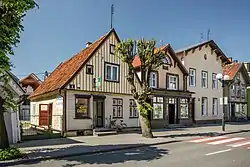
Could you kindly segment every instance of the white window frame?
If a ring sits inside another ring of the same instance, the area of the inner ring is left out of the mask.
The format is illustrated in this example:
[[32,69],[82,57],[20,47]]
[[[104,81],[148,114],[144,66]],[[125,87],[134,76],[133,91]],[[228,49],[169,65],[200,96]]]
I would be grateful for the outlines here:
[[157,79],[158,76],[156,72],[150,72],[149,85],[149,86],[153,88],[157,88],[157,84],[158,78]]
[[[108,63],[105,63],[105,80],[110,81],[114,81],[119,82],[119,65],[112,64]],[[110,77],[112,78],[108,78],[109,74],[108,76],[107,73],[108,69],[107,71],[108,65],[111,69],[111,70],[110,73],[111,71]],[[113,78],[114,68],[118,69],[117,70],[116,79]]]
[[216,77],[217,74],[216,73],[212,73],[212,89],[218,89],[218,81]]
[[212,114],[213,116],[217,116],[218,114],[218,98],[213,98],[212,101]]
[[[174,75],[167,75],[167,79],[168,81],[167,85],[167,89],[173,90],[177,90],[178,88],[178,77]],[[172,86],[175,85],[175,87]]]
[[[201,84],[202,88],[208,88],[208,72],[206,71],[202,71],[201,74]],[[205,80],[205,85],[203,85],[203,80]]]
[[[208,114],[208,109],[207,111],[208,107],[208,98],[206,97],[202,97],[201,100],[201,115],[203,116],[207,116]],[[204,99],[204,104],[203,102]]]
[[[189,86],[195,87],[196,85],[196,69],[190,68],[189,71]],[[193,83],[191,83],[191,79],[193,76]],[[193,73],[193,74],[192,75],[192,73]]]

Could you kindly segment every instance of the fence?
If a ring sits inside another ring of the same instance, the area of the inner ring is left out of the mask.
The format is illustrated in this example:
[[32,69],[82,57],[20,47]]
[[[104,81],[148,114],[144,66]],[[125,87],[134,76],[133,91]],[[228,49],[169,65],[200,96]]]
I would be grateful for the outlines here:
[[[62,135],[62,122],[63,124],[62,117],[63,119],[62,115],[44,115],[46,116],[38,115],[22,115],[21,122],[21,126],[20,124],[21,130],[21,139],[24,140],[28,140],[43,139],[61,137]],[[25,120],[30,120],[28,121],[23,121]],[[28,118],[24,117],[27,116]]]

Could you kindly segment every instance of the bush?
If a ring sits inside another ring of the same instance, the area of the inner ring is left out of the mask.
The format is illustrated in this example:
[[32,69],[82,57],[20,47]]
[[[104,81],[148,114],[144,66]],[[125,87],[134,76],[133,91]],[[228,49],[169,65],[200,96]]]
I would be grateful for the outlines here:
[[9,147],[11,148],[4,149],[0,149],[0,161],[10,160],[13,159],[22,158],[24,156],[22,152],[18,149],[14,147]]

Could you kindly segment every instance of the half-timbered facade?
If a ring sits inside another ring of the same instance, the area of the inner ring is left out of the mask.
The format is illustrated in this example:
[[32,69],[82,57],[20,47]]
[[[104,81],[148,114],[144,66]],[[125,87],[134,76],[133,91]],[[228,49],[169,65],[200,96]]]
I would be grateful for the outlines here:
[[226,114],[226,118],[231,121],[241,119],[247,119],[247,86],[249,86],[250,81],[248,73],[243,63],[234,62],[232,63],[227,65],[223,67],[223,72],[224,74],[229,76],[229,78],[228,83],[225,88],[226,95],[228,98],[228,109]]
[[[187,91],[187,78],[188,72],[179,59],[178,59],[170,45],[167,45],[160,48],[160,49],[165,52],[166,58],[163,60],[164,64],[157,69],[151,71],[149,85],[152,89],[152,103],[154,110],[151,116],[151,121],[152,127],[159,128],[166,127],[172,124],[180,124],[189,125],[193,123],[192,118],[191,107],[190,103],[191,97],[191,92]],[[140,60],[138,56],[136,56],[133,62],[133,66],[138,70],[137,74],[139,78],[141,77],[140,68]]]
[[193,95],[193,109],[194,107],[193,116],[196,123],[200,123],[219,122],[222,117],[222,105],[219,105],[219,100],[222,96],[222,92],[223,93],[221,84],[216,78],[216,74],[224,72],[222,70],[223,65],[231,62],[224,54],[214,41],[210,40],[179,50],[175,51],[178,57],[189,72],[187,88],[189,91],[196,92]]
[[119,41],[119,39],[114,29],[112,30],[93,43],[87,43],[86,48],[68,60],[58,65],[58,66],[38,88],[30,97],[32,101],[33,114],[39,115],[39,119],[34,120],[34,123],[42,126],[50,124],[54,129],[63,130],[66,134],[75,133],[85,130],[92,130],[96,128],[110,127],[111,120],[118,119],[126,123],[128,127],[139,127],[138,114],[133,99],[130,93],[130,86],[126,79],[126,74],[128,73],[128,69],[125,63],[122,63],[120,59],[114,54],[115,47]]

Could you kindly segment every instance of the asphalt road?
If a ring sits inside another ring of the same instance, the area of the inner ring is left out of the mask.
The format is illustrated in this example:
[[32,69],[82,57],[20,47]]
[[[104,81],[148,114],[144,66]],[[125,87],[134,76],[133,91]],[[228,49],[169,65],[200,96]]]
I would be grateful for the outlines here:
[[[17,167],[74,167],[72,166],[81,167],[92,167],[109,166],[130,167],[134,166],[143,167],[173,167],[171,166],[178,167],[250,167],[250,143],[247,144],[250,140],[250,133],[242,133],[240,134],[230,135],[217,138],[217,140],[211,140],[209,139],[205,142],[193,142],[202,140],[198,140],[188,141],[163,145],[147,147],[101,154],[90,155],[86,156],[80,156],[61,159],[41,162],[33,164],[18,165]],[[233,147],[227,146],[231,144],[237,145],[237,147]],[[241,139],[244,143],[242,145]],[[249,139],[247,142],[246,139]],[[239,142],[241,146],[239,146]]]

